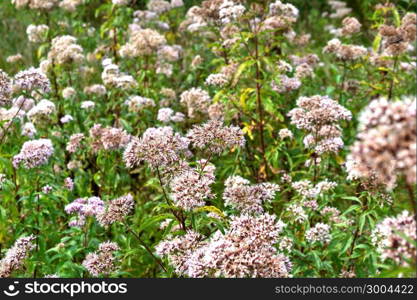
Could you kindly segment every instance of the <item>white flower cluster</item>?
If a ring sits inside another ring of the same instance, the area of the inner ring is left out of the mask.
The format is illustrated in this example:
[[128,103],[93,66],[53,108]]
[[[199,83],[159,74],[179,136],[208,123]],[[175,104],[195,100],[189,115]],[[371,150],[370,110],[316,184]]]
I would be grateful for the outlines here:
[[293,138],[293,134],[292,131],[291,131],[287,128],[282,128],[284,129],[280,129],[278,133],[279,136],[282,140],[286,138],[291,139]]
[[48,93],[50,90],[50,82],[44,72],[39,69],[31,67],[31,68],[19,72],[14,76],[13,83],[13,92],[19,92],[24,91],[28,93],[34,91],[44,93]]
[[5,106],[9,104],[10,104],[11,100],[12,88],[12,83],[11,79],[8,75],[7,73],[0,69],[0,106]]
[[36,135],[37,131],[33,123],[29,122],[27,122],[22,126],[21,133],[22,135],[28,137],[28,138],[32,138]]
[[389,189],[394,188],[399,174],[404,174],[408,183],[414,185],[416,178],[416,97],[405,97],[402,101],[389,101],[384,98],[373,100],[363,112],[360,117],[360,124],[356,142],[350,148],[351,153],[348,155],[346,165],[349,174],[349,178],[372,178],[378,183],[382,183]]
[[185,117],[185,116],[183,113],[179,112],[175,112],[170,108],[162,108],[158,110],[157,119],[159,121],[164,122],[162,123],[167,123],[171,121],[174,122],[180,122],[184,121]]
[[220,5],[219,10],[219,17],[221,21],[223,24],[227,24],[236,20],[240,17],[242,16],[246,9],[243,5],[235,3],[234,1],[228,0],[224,0],[222,4]]
[[113,253],[116,251],[120,250],[120,247],[115,243],[107,241],[109,242],[104,242],[99,245],[98,251],[91,253],[87,254],[82,264],[88,271],[91,275],[96,277],[100,275],[107,275],[107,276],[116,270],[116,258]]
[[162,0],[150,0],[147,5],[148,10],[154,12],[158,14],[161,14],[171,9],[171,5],[170,2]]
[[129,109],[129,111],[135,112],[139,112],[145,109],[146,108],[155,107],[155,103],[153,99],[148,98],[135,95],[131,96],[125,101],[125,103]]
[[27,27],[26,31],[28,38],[29,41],[33,43],[41,43],[46,41],[47,36],[46,36],[49,29],[49,27],[48,26],[44,24],[38,25],[31,24]]
[[85,2],[83,1],[85,0],[61,0],[60,4],[59,2],[59,7],[67,11],[72,12],[76,11],[77,7]]
[[97,214],[96,218],[101,226],[108,226],[116,222],[123,221],[126,216],[134,209],[135,203],[133,197],[130,193],[125,195],[112,200],[111,200],[103,211]]
[[291,119],[291,123],[297,126],[297,128],[306,130],[311,133],[304,138],[304,144],[308,147],[314,148],[317,154],[329,153],[336,153],[342,148],[344,144],[341,138],[341,130],[339,127],[338,122],[344,120],[350,120],[352,116],[351,112],[327,96],[322,96],[316,95],[311,97],[300,97],[297,101],[297,107],[291,110],[288,115]]
[[139,57],[156,53],[158,49],[167,44],[167,42],[164,36],[159,33],[155,30],[147,28],[143,29],[139,27],[134,30],[131,30],[128,42],[120,48],[119,52],[122,57],[127,57],[132,58]]
[[305,198],[315,198],[322,194],[323,193],[335,188],[337,185],[337,183],[331,181],[325,180],[320,182],[315,185],[314,185],[308,180],[295,181],[291,183],[292,188]]
[[207,91],[205,91],[200,88],[192,88],[183,92],[180,96],[180,103],[186,106],[188,111],[188,115],[190,118],[194,118],[200,113],[207,113],[207,110],[212,101]]
[[230,176],[225,182],[225,189],[223,195],[223,199],[225,200],[225,204],[233,207],[243,213],[264,213],[263,203],[270,201],[274,199],[276,193],[280,190],[278,185],[270,183],[263,183],[252,185],[251,186],[249,181],[239,176]]
[[101,124],[94,124],[92,128],[91,128],[89,132],[92,139],[91,148],[92,146],[93,151],[97,152],[101,149],[108,150],[115,150],[123,148],[131,141],[131,137],[124,129],[112,127],[107,127],[103,128]]
[[37,238],[32,235],[27,237],[22,237],[17,240],[13,246],[13,247],[8,250],[4,258],[0,260],[0,278],[5,278],[11,276],[13,271],[17,270],[22,268],[26,258],[28,257],[30,251],[36,247],[33,241]]
[[161,166],[168,166],[174,164],[179,161],[181,157],[188,149],[189,142],[187,138],[183,137],[179,134],[174,132],[173,127],[165,126],[167,127],[152,128],[148,128],[143,134],[141,138],[133,138],[126,148],[123,155],[125,163],[128,168],[131,168],[138,165],[141,161],[145,161],[153,167],[155,168]]
[[31,109],[28,111],[27,116],[33,123],[41,123],[41,122],[50,120],[50,116],[56,111],[56,108],[54,103],[46,99],[43,99]]
[[368,50],[365,47],[356,45],[352,45],[342,44],[342,43],[339,39],[335,38],[335,39],[330,40],[324,48],[323,51],[325,53],[331,53],[336,55],[336,57],[342,60],[347,61],[352,61],[357,60],[364,57],[368,54]]
[[270,4],[269,9],[270,9],[269,13],[272,15],[284,15],[289,17],[298,18],[299,12],[299,11],[296,7],[289,3],[285,4],[278,0],[273,3]]
[[84,59],[83,48],[77,44],[77,40],[75,37],[68,35],[60,36],[53,38],[51,48],[48,54],[48,60],[60,65],[63,64],[77,64],[81,63]]
[[372,242],[377,245],[377,249],[381,255],[382,260],[390,259],[403,266],[411,265],[416,262],[416,247],[415,243],[416,239],[416,225],[415,216],[411,215],[408,211],[404,211],[395,217],[388,217],[378,224],[372,233]]
[[290,213],[290,217],[297,223],[302,223],[308,219],[308,217],[303,207],[300,205],[294,203],[294,204],[289,205],[286,209],[286,211]]
[[244,215],[232,217],[230,227],[224,234],[218,231],[207,241],[203,241],[203,237],[198,233],[190,231],[183,235],[170,240],[162,241],[156,248],[157,255],[167,256],[170,262],[175,268],[177,274],[193,277],[224,277],[228,278],[267,277],[273,278],[288,277],[292,268],[291,263],[285,255],[278,253],[273,245],[278,242],[279,236],[285,226],[283,222],[276,220],[275,216],[266,214],[256,216]]
[[185,170],[173,178],[170,184],[172,199],[175,205],[185,210],[191,210],[196,207],[203,206],[206,199],[210,199],[214,197],[214,195],[211,191],[210,185],[214,183],[215,179],[214,170],[215,172],[215,167],[206,161],[200,161],[198,168],[196,168]]
[[120,71],[119,67],[111,62],[111,59],[105,59],[102,63],[104,68],[101,77],[105,85],[110,87],[114,87],[122,89],[132,89],[137,87],[137,82],[133,76],[124,73]]
[[31,9],[48,11],[52,9],[57,5],[59,0],[12,0],[12,4],[14,4],[15,5],[17,9],[26,8],[27,6]]
[[15,155],[13,158],[13,165],[16,169],[22,162],[25,168],[29,169],[37,167],[47,163],[49,158],[51,157],[54,152],[54,149],[52,143],[49,139],[39,139],[25,142],[22,147],[19,154]]
[[269,5],[269,14],[267,18],[263,21],[261,29],[264,30],[279,30],[284,31],[284,35],[292,39],[291,36],[295,36],[295,32],[291,28],[292,24],[296,22],[297,18],[298,18],[299,12],[297,8],[291,4],[285,4],[278,0]]
[[86,93],[88,95],[97,95],[101,96],[106,94],[107,92],[106,88],[104,85],[98,84],[94,84],[89,86],[88,86],[84,88],[84,93]]
[[317,223],[315,226],[306,231],[305,236],[306,240],[311,243],[319,242],[325,244],[329,243],[331,239],[330,226],[326,224],[322,223]]
[[225,150],[229,148],[238,147],[243,147],[245,143],[244,133],[239,127],[235,126],[225,126],[222,121],[218,120],[210,120],[210,121],[201,125],[196,125],[188,131],[187,136],[191,144],[196,148],[206,151],[210,153],[220,154]]

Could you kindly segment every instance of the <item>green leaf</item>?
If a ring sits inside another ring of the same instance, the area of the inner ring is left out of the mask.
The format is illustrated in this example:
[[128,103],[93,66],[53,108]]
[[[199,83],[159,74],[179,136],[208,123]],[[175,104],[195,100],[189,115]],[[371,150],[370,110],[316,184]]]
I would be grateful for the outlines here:
[[196,212],[211,212],[216,214],[223,218],[225,218],[226,217],[222,211],[216,207],[214,206],[202,206],[204,207],[199,207],[193,210]]
[[343,198],[341,199],[355,201],[361,204],[362,204],[361,200],[357,197],[351,196],[344,196],[340,198]]
[[248,88],[244,89],[239,98],[240,104],[243,109],[246,109],[246,101],[251,93],[254,92],[254,88]]
[[393,13],[394,19],[394,23],[396,27],[399,27],[401,24],[401,20],[398,10],[395,8],[394,7],[392,11]]
[[127,120],[121,118],[119,119],[123,126],[128,132],[132,132],[133,130],[132,126],[130,124]]
[[172,214],[161,214],[152,217],[148,219],[141,224],[139,228],[139,231],[142,231],[148,228],[156,223],[160,223],[162,221],[166,219],[171,219],[173,218]]
[[372,42],[372,47],[373,51],[377,53],[380,47],[381,42],[382,38],[381,34],[379,32],[374,39],[373,44]]
[[237,83],[240,77],[245,70],[256,63],[256,60],[249,60],[244,62],[238,67],[238,68],[235,74],[234,75],[232,82],[232,86],[235,86]]
[[348,250],[351,245],[354,238],[354,237],[352,234],[345,243],[345,244],[340,251],[341,254],[343,254]]
[[359,234],[363,234],[362,233],[366,220],[367,214],[364,214],[360,216],[359,221]]

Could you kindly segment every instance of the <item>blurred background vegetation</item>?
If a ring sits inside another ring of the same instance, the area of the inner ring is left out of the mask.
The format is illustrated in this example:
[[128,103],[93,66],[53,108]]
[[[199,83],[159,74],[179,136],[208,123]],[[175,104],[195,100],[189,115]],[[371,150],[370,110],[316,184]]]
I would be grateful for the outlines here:
[[[0,0],[0,68],[5,69],[6,59],[9,55],[13,55],[20,52],[25,58],[24,65],[31,66],[37,63],[35,55],[34,46],[27,42],[26,27],[36,19],[36,15],[35,11],[25,10],[16,11],[10,0]],[[301,31],[307,27],[312,34],[317,33],[315,37],[316,41],[320,42],[320,34],[322,33],[321,14],[328,6],[326,0],[291,0],[286,2],[294,4],[300,11],[301,18],[298,23],[298,29]],[[373,12],[373,8],[376,4],[388,2],[380,0],[346,0],[347,6],[353,8],[352,15],[358,18],[363,25],[365,29],[371,25],[366,21]],[[112,0],[86,0],[89,8],[79,12],[82,21],[94,23],[101,20],[95,20],[94,12],[96,8],[106,1],[110,2]],[[406,11],[416,11],[416,0],[390,1],[395,3],[398,9]],[[131,6],[135,9],[146,9],[147,0],[134,0]],[[201,4],[202,0],[184,0],[184,4],[187,9],[192,6]],[[322,44],[328,41],[323,37]],[[251,1],[259,3],[263,1]],[[50,12],[53,14],[57,12]]]

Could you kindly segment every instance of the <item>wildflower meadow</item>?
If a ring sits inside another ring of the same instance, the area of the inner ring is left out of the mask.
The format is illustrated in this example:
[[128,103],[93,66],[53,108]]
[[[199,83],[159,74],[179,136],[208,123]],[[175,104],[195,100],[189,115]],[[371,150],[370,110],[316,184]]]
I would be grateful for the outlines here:
[[290,1],[268,0],[0,0],[0,278],[180,278],[291,278],[416,277],[416,2],[412,0],[294,0]]

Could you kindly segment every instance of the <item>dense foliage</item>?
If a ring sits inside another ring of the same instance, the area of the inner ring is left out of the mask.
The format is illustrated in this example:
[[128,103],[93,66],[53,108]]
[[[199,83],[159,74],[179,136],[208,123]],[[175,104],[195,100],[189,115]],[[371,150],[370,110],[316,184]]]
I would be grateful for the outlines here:
[[160,0],[7,0],[0,3],[0,238],[0,277],[416,277],[416,97],[416,18],[414,1],[295,1],[208,0],[204,1]]

